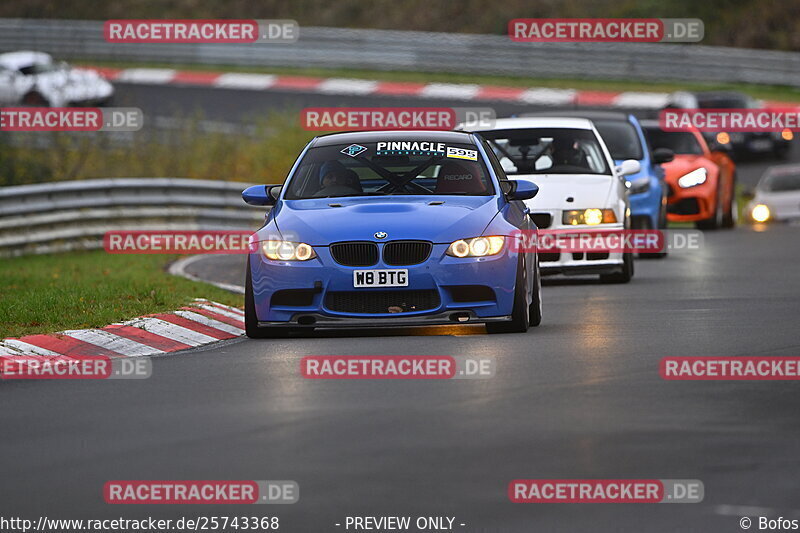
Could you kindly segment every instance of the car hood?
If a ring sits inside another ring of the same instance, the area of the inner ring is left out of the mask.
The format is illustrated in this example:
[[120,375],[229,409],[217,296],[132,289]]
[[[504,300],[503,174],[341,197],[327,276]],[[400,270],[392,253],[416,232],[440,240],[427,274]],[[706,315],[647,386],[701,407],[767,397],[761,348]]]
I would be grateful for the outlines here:
[[[377,241],[375,232],[386,232],[385,241],[411,239],[429,240],[435,243],[448,243],[461,238],[480,236],[500,208],[498,197],[491,196],[443,196],[425,195],[420,196],[365,197],[355,198],[332,198],[297,200],[285,200],[279,203],[274,214],[275,224],[285,240],[295,240],[313,245],[322,246],[338,241],[355,240]],[[331,208],[330,204],[341,205]]]
[[702,155],[676,154],[673,160],[663,165],[666,180],[672,182],[676,182],[678,178],[696,169],[703,167],[708,170],[714,164]]
[[[534,175],[521,175],[516,177],[531,180],[539,186],[539,192],[536,197],[525,202],[531,210],[560,210],[598,208],[609,206],[612,202],[610,198],[616,178],[609,175],[589,175],[538,174]],[[572,198],[571,203],[566,200]]]

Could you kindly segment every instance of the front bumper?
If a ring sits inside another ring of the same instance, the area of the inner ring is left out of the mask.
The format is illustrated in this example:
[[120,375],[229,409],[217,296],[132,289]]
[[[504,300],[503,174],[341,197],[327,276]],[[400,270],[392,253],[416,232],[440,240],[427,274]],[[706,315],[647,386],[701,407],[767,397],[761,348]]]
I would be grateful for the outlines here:
[[[382,259],[375,265],[367,267],[344,266],[335,262],[328,247],[314,246],[317,258],[303,262],[270,261],[257,252],[249,255],[255,306],[259,326],[269,327],[280,326],[343,327],[475,323],[509,319],[512,313],[518,254],[509,250],[508,242],[499,255],[482,258],[456,258],[445,255],[448,244],[435,244],[428,259],[420,264],[404,266],[385,265]],[[408,273],[408,287],[353,288],[353,273],[357,270],[377,270],[381,269],[406,269]],[[374,313],[376,302],[395,302]],[[303,296],[299,298],[286,298],[286,294]]]
[[[483,324],[489,322],[499,322],[511,320],[511,315],[492,317],[478,317],[473,310],[465,311],[449,311],[432,315],[410,316],[400,316],[389,318],[337,317],[316,313],[298,313],[289,321],[294,327],[303,328],[313,328],[317,327],[328,328],[342,327],[351,328],[376,327],[384,328],[395,327],[477,324]],[[288,322],[270,322],[258,321],[258,327],[285,327]]]
[[670,192],[667,207],[667,217],[670,222],[694,222],[708,219],[714,216],[716,204],[716,183],[709,180],[703,184],[688,188],[681,188],[675,183],[670,185]]
[[[620,271],[624,264],[623,253],[619,252],[611,252],[603,250],[594,250],[590,252],[551,252],[543,251],[539,253],[539,264],[542,275],[562,274],[567,275],[584,275],[614,273]],[[589,232],[599,230],[613,230],[620,231],[624,229],[624,224],[618,223],[616,224],[604,224],[596,226],[567,226],[560,224],[550,226],[548,230],[563,232],[574,231],[578,233],[582,231]],[[554,212],[552,214],[552,220],[556,220],[561,216],[561,212]]]

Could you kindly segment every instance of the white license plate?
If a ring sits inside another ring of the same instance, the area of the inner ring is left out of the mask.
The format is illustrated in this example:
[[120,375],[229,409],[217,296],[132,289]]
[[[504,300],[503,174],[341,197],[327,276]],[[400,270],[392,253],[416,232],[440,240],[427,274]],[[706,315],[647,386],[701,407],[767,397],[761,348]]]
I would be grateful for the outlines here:
[[402,269],[392,270],[386,269],[380,270],[356,270],[353,274],[353,284],[355,288],[370,287],[403,287],[408,286],[408,269]]

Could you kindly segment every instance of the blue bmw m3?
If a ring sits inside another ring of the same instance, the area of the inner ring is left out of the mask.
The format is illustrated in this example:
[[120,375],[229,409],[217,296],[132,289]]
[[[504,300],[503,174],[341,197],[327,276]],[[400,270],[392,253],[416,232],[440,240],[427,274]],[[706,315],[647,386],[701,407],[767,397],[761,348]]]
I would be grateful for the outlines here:
[[248,204],[271,206],[265,225],[252,236],[246,274],[245,317],[247,335],[252,338],[276,337],[308,328],[462,324],[483,323],[489,332],[523,332],[541,322],[540,278],[537,253],[515,245],[520,234],[531,235],[536,229],[522,201],[534,197],[539,189],[532,181],[508,179],[494,153],[480,137],[468,133],[435,131],[338,133],[314,138],[301,153],[283,185],[257,185],[244,190],[243,197]]

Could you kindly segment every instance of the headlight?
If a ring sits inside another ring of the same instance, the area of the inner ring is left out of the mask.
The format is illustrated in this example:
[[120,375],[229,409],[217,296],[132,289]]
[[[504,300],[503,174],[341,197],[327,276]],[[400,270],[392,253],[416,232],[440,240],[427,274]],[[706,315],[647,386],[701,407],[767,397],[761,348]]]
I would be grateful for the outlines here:
[[646,177],[642,177],[634,180],[630,182],[629,188],[630,194],[640,194],[649,191],[650,187],[650,178]]
[[706,169],[701,167],[690,172],[686,174],[678,179],[678,185],[682,188],[688,188],[696,186],[705,183],[707,179],[707,173]]
[[488,236],[486,237],[479,237],[468,239],[461,239],[454,242],[448,247],[446,254],[452,256],[461,258],[468,257],[482,257],[496,255],[502,250],[504,242],[504,236]]
[[758,204],[752,209],[751,216],[754,221],[761,223],[765,222],[770,219],[771,214],[769,209],[766,205],[762,204]]
[[311,246],[305,243],[299,243],[287,241],[281,241],[269,240],[261,242],[261,248],[263,253],[268,259],[286,261],[306,261],[316,257],[316,254]]
[[562,223],[566,225],[598,225],[602,223],[617,223],[616,215],[612,209],[596,209],[592,209],[564,211],[562,219]]

